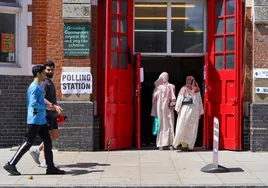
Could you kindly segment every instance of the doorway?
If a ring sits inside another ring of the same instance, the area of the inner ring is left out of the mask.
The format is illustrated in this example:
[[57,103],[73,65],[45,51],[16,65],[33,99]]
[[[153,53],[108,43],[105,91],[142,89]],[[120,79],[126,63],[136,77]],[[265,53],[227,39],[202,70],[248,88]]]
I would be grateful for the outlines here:
[[[203,57],[150,57],[146,56],[141,58],[141,66],[144,70],[144,80],[141,84],[140,109],[140,129],[141,133],[140,135],[141,143],[141,147],[146,148],[152,148],[156,147],[156,136],[152,136],[152,128],[153,118],[150,116],[152,103],[152,95],[154,88],[154,83],[162,72],[167,72],[169,75],[169,82],[175,85],[176,92],[176,96],[177,96],[182,86],[185,85],[186,76],[190,75],[194,76],[199,85],[201,92],[203,98],[204,85],[203,78],[203,70],[204,62]],[[199,127],[198,134],[196,142],[195,147],[202,147],[203,135],[203,116],[199,121]],[[175,123],[174,127],[176,127],[177,114],[175,112]]]

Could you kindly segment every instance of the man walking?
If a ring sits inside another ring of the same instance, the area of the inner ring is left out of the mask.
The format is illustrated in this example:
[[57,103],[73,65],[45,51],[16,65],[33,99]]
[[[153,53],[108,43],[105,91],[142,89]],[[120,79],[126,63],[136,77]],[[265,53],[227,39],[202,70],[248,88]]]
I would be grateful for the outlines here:
[[46,105],[44,100],[44,96],[41,88],[39,84],[45,79],[45,69],[42,65],[37,65],[32,68],[32,72],[34,77],[34,80],[29,87],[27,91],[27,117],[28,131],[22,144],[18,150],[9,162],[4,165],[4,169],[13,175],[22,175],[17,171],[16,165],[22,157],[30,148],[33,144],[37,134],[41,137],[44,143],[45,157],[47,160],[47,167],[46,174],[63,174],[66,172],[59,169],[54,166],[52,148],[52,142],[50,137],[46,119],[46,110],[55,110],[55,107],[52,105]]
[[[46,119],[49,126],[49,131],[51,140],[54,141],[58,139],[59,137],[59,131],[57,121],[57,114],[61,114],[62,109],[60,106],[56,105],[57,103],[56,94],[56,90],[54,84],[51,79],[52,79],[53,75],[54,75],[55,65],[53,61],[46,61],[43,66],[44,66],[46,75],[46,80],[42,81],[40,85],[43,91],[45,99],[45,103],[49,105],[53,105],[55,108],[55,110],[47,110]],[[41,164],[39,159],[40,155],[40,151],[42,151],[44,147],[44,143],[40,143],[42,144],[37,148],[33,148],[29,151],[34,160],[37,164]],[[47,167],[45,158],[44,161],[41,165],[41,167],[45,168]]]

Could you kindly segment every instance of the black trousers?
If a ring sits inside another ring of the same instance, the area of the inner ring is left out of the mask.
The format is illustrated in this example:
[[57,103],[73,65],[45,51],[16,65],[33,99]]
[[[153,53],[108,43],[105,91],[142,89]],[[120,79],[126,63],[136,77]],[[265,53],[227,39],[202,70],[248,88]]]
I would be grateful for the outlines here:
[[44,143],[44,150],[47,167],[48,168],[53,168],[54,166],[52,148],[52,142],[49,133],[49,129],[47,125],[46,124],[44,125],[27,125],[29,126],[28,131],[25,136],[25,138],[22,144],[19,148],[18,150],[13,157],[9,162],[10,164],[15,166],[22,157],[31,147],[32,146],[37,135],[38,134],[42,139]]

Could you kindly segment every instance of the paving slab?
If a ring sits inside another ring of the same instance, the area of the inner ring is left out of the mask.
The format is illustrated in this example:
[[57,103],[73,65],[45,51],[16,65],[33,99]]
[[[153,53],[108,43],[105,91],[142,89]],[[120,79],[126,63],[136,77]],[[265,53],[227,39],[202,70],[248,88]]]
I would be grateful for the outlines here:
[[[224,166],[230,169],[229,173],[214,174],[200,172],[200,169],[207,164],[212,162],[212,151],[182,152],[172,151],[166,150],[162,151],[154,150],[135,150],[113,151],[89,152],[61,152],[53,150],[55,162],[60,168],[65,170],[67,174],[57,176],[49,175],[45,175],[45,169],[40,167],[34,163],[29,153],[26,153],[17,166],[22,175],[17,177],[11,176],[2,168],[0,168],[0,187],[34,187],[43,188],[53,187],[58,188],[81,187],[110,187],[126,187],[130,188],[143,187],[149,187],[153,188],[162,187],[216,187],[268,187],[268,153],[237,152],[229,151],[219,151],[219,163]],[[0,149],[0,162],[3,166],[15,153],[14,149]],[[33,179],[28,178],[33,175]]]

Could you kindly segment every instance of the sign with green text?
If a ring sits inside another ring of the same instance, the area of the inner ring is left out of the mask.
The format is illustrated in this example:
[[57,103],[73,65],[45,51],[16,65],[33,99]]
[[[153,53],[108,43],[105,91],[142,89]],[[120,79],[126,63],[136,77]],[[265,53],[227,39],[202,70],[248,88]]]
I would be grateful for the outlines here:
[[89,33],[89,24],[64,24],[64,56],[89,56],[90,52],[90,48],[89,44],[90,40]]

